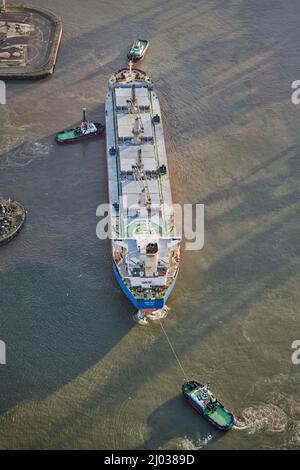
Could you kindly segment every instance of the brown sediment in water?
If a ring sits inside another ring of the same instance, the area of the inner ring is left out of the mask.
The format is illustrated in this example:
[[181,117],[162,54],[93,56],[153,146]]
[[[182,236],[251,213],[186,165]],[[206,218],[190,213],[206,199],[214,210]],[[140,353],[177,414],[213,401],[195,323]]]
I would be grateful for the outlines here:
[[0,246],[10,241],[20,232],[24,225],[26,217],[26,211],[24,207],[18,202],[14,200],[6,200],[0,199],[0,210],[2,205],[4,205],[7,211],[4,215],[0,213],[0,223],[3,219],[3,221],[8,224],[8,228],[6,232],[1,233],[1,225],[0,228]]
[[62,20],[50,11],[39,7],[34,7],[23,5],[8,5],[5,9],[0,7],[0,79],[34,79],[41,78],[53,74],[62,34]]

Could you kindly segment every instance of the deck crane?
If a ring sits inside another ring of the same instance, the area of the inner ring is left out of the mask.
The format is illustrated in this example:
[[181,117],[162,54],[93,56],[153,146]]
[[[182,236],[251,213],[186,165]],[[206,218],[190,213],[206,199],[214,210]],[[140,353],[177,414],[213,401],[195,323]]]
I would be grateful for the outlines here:
[[136,94],[136,86],[134,83],[131,88],[131,98],[127,100],[127,105],[128,113],[131,114],[137,114],[140,119],[139,113],[139,109],[138,102]]
[[141,188],[141,196],[139,200],[139,204],[144,205],[148,212],[148,216],[150,216],[151,208],[151,197],[147,180],[147,176],[145,172],[144,165],[142,159],[142,151],[140,148],[138,151],[136,164],[132,165],[133,174],[134,178],[139,184]]

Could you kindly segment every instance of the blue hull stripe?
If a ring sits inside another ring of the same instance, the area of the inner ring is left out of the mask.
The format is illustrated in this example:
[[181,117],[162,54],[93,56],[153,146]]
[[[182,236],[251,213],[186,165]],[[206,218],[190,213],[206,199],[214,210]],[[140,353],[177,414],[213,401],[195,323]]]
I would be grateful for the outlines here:
[[144,300],[136,299],[125,284],[119,273],[115,263],[113,260],[113,269],[118,282],[123,292],[131,302],[137,309],[148,309],[146,308],[155,309],[159,309],[163,307],[166,303],[173,289],[177,279],[178,273],[178,269],[175,278],[172,283],[168,289],[163,299],[148,300]]

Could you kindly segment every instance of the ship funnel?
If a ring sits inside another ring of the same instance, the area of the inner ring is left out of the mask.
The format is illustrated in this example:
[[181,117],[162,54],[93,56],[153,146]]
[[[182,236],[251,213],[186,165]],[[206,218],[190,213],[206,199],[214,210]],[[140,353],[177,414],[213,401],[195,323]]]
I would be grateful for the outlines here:
[[83,122],[87,120],[86,117],[86,108],[84,108],[82,109],[83,115],[82,120]]
[[145,273],[146,277],[153,277],[157,271],[157,270],[159,255],[158,243],[155,243],[151,242],[147,244],[146,249],[145,269]]

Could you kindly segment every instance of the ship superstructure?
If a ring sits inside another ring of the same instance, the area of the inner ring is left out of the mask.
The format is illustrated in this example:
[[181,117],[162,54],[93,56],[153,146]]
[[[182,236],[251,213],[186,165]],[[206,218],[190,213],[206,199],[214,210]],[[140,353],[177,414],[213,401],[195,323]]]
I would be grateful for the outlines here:
[[153,84],[148,75],[140,70],[132,68],[131,63],[128,68],[120,70],[110,78],[106,104],[106,122],[108,185],[111,208],[110,214],[113,261],[113,268],[118,281],[123,291],[139,311],[139,316],[153,319],[160,318],[165,311],[166,302],[174,286],[178,273],[180,257],[180,237],[176,236],[175,219],[173,210],[168,168],[159,101],[153,88]]

